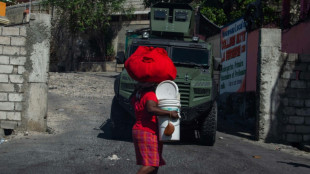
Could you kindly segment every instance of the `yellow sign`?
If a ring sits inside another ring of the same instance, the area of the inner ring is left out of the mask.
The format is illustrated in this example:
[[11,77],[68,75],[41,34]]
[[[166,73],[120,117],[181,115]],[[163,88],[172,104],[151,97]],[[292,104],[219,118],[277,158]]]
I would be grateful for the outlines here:
[[6,3],[2,2],[0,2],[0,16],[5,16],[6,10]]

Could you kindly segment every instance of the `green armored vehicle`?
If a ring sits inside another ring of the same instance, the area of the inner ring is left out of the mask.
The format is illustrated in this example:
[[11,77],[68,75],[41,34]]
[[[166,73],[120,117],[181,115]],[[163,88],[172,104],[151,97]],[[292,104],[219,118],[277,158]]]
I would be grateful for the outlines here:
[[[198,136],[202,144],[207,145],[213,145],[215,141],[217,122],[217,105],[216,100],[217,90],[213,78],[213,58],[210,45],[203,41],[199,41],[199,37],[193,37],[193,33],[195,24],[195,16],[193,8],[187,4],[157,3],[151,7],[150,20],[150,28],[138,30],[133,32],[127,32],[126,43],[126,48],[125,52],[119,52],[117,57],[118,63],[124,63],[127,58],[141,45],[145,46],[160,47],[165,49],[177,68],[177,75],[174,81],[178,86],[181,95],[181,142],[183,134],[187,132],[182,130],[198,130]],[[116,79],[114,84],[115,96],[113,100],[111,113],[112,129],[113,135],[117,137],[130,132],[130,128],[124,129],[130,124],[129,128],[134,122],[134,113],[133,109],[130,105],[129,98],[132,93],[137,82],[130,78],[125,69]]]

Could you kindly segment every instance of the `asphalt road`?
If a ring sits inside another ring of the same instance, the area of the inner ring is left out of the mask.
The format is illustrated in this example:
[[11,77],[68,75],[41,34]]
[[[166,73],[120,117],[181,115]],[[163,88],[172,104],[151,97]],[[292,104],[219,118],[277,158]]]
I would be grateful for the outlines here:
[[[14,173],[42,173],[46,174],[53,173],[95,173],[114,174],[135,173],[139,167],[135,163],[135,156],[133,144],[130,140],[123,139],[117,140],[111,139],[111,133],[109,130],[109,119],[113,95],[99,98],[92,97],[65,96],[51,92],[48,94],[49,100],[49,119],[48,126],[51,127],[50,133],[41,134],[30,132],[28,136],[22,133],[18,133],[10,138],[8,142],[0,144],[0,173],[7,174]],[[250,174],[262,173],[266,174],[270,173],[293,174],[291,173],[306,174],[310,174],[310,154],[305,152],[284,152],[279,148],[272,146],[268,148],[245,139],[228,134],[217,132],[217,141],[213,147],[202,146],[195,142],[188,140],[184,142],[165,144],[163,156],[167,163],[167,165],[160,168],[158,173],[167,174],[215,174],[252,173]],[[102,78],[109,83],[113,83],[113,79],[109,77]]]

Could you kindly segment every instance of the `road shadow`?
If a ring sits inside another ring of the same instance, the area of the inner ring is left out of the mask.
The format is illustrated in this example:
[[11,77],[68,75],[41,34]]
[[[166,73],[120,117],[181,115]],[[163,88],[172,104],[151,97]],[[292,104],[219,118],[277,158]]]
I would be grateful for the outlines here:
[[[118,132],[117,135],[118,136],[113,136],[112,127],[112,123],[111,119],[107,119],[100,127],[101,128],[99,129],[103,131],[97,135],[97,138],[101,138],[103,139],[119,141],[132,142],[132,136],[131,132],[132,132],[131,128],[127,128],[127,130],[122,130],[122,132]],[[181,129],[180,132],[181,138],[180,136],[180,141],[163,142],[165,143],[163,144],[172,145],[201,145],[196,131],[195,130],[187,129]]]
[[302,164],[300,163],[290,162],[278,161],[276,162],[281,163],[293,166],[294,167],[299,167],[310,168],[310,165]]
[[171,145],[191,145],[206,146],[202,144],[200,140],[199,130],[194,129],[189,127],[190,126],[181,126],[180,131],[180,140],[176,141],[164,142],[164,144]]
[[224,93],[219,96],[218,103],[218,114],[217,127],[217,131],[235,136],[251,140],[256,140],[256,127],[257,129],[256,120],[257,122],[256,113],[256,96],[255,92],[247,92],[245,93]]
[[218,118],[217,131],[239,137],[244,138],[250,140],[255,140],[255,124],[254,120],[252,121],[241,121],[237,119],[231,119],[224,116],[219,116]]
[[95,76],[104,77],[115,79],[119,74],[120,73],[110,74],[112,73],[107,74],[103,73],[95,73],[91,75]]
[[123,130],[119,132],[116,132],[116,134],[119,136],[113,136],[114,133],[112,131],[112,123],[111,119],[107,119],[104,123],[103,122],[99,128],[104,132],[98,134],[97,137],[98,138],[100,138],[110,140],[121,141],[132,142],[131,129],[125,130],[125,131]]

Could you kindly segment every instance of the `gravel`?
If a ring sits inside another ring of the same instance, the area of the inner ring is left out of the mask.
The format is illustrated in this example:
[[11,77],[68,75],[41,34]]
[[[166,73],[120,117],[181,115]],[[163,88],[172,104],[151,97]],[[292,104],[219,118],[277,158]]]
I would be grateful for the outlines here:
[[49,72],[49,92],[65,96],[77,97],[90,98],[102,98],[108,96],[114,96],[114,87],[112,81],[114,81],[114,77],[119,73],[108,72],[92,73],[57,73]]

